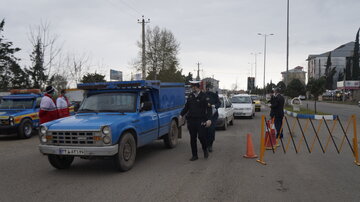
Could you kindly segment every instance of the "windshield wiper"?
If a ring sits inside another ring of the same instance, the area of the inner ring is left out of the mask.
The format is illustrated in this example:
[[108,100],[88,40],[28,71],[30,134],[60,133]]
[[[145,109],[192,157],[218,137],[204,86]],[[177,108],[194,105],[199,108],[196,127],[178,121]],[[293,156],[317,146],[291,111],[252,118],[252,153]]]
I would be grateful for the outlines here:
[[84,108],[80,110],[79,109],[78,113],[85,112],[93,112],[98,113],[98,110],[89,109],[85,108]]
[[117,112],[123,114],[124,114],[124,111],[118,110],[107,109],[105,110],[99,110],[99,112]]

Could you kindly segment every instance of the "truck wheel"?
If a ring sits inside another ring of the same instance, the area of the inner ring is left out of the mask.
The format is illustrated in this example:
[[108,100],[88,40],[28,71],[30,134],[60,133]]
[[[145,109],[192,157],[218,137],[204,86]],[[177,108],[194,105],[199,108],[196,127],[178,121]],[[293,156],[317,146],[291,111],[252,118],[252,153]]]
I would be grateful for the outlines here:
[[48,159],[51,165],[56,168],[59,169],[66,169],[70,167],[74,159],[74,156],[70,156],[56,155],[48,155]]
[[30,138],[32,136],[33,130],[33,126],[32,121],[28,119],[23,119],[21,123],[18,130],[18,137],[23,139]]
[[118,152],[114,157],[114,162],[117,169],[121,171],[125,171],[130,170],[133,166],[135,161],[136,153],[136,143],[134,138],[132,134],[128,132],[124,134],[123,134],[119,143]]
[[179,133],[179,128],[175,120],[172,120],[171,124],[170,125],[170,129],[169,133],[164,136],[164,143],[167,148],[173,148],[177,145]]

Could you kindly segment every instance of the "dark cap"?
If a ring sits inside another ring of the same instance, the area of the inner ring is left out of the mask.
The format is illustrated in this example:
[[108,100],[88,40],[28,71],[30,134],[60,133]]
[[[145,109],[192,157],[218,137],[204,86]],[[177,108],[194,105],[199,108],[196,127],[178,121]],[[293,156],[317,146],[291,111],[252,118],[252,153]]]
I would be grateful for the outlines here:
[[46,93],[50,94],[54,92],[56,90],[51,86],[47,86],[45,90]]

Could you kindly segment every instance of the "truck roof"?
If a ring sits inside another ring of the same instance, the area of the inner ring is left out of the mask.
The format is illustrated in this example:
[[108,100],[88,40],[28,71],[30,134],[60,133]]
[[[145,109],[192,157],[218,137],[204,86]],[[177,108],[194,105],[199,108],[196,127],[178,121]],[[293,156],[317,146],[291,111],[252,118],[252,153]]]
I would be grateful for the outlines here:
[[2,99],[31,99],[43,96],[40,94],[10,94],[12,95],[3,96]]
[[184,84],[182,83],[178,83],[162,82],[158,80],[138,80],[136,81],[121,81],[109,82],[89,83],[81,83],[77,85],[78,90],[79,89],[88,90],[94,90],[115,89],[137,89],[148,88],[159,89],[164,86],[173,87],[184,86]]

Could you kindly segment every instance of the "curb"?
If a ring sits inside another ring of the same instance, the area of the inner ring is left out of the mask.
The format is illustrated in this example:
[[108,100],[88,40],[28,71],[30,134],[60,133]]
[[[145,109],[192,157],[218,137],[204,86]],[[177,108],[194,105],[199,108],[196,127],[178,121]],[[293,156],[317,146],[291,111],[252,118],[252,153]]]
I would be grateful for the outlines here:
[[297,118],[306,119],[312,119],[319,120],[324,118],[326,120],[335,120],[337,117],[337,115],[320,115],[304,114],[300,114],[293,112],[285,110],[284,109],[285,114],[286,114],[293,117]]

